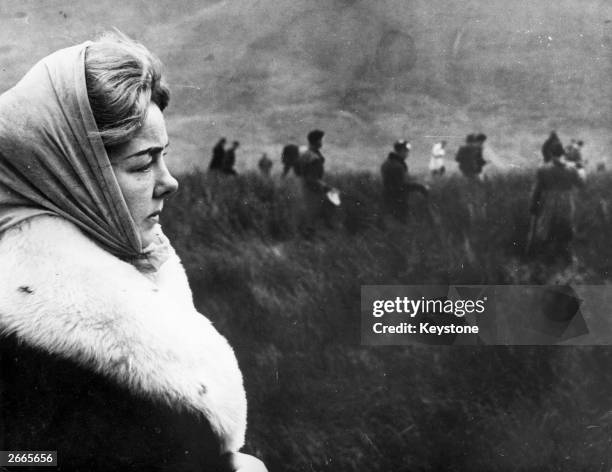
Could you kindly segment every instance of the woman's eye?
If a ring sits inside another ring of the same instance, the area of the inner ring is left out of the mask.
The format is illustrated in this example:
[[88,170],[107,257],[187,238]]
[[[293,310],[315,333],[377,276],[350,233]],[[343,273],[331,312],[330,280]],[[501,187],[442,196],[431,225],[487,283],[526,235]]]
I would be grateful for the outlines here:
[[150,159],[149,161],[133,169],[134,172],[145,172],[149,170],[150,170],[153,165],[154,161],[154,159]]

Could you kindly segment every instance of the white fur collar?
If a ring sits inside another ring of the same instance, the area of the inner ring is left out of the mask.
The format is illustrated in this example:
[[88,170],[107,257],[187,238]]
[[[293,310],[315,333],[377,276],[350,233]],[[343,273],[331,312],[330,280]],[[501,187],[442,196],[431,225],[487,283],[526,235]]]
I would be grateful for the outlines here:
[[206,318],[195,310],[184,271],[175,252],[152,280],[138,272],[133,266],[118,259],[101,249],[72,224],[58,217],[40,216],[31,219],[7,231],[0,240],[0,332],[15,333],[22,341],[57,355],[74,360],[140,393],[164,400],[175,407],[191,409],[203,413],[220,439],[224,451],[236,451],[243,445],[246,426],[246,400],[240,371],[232,349]]

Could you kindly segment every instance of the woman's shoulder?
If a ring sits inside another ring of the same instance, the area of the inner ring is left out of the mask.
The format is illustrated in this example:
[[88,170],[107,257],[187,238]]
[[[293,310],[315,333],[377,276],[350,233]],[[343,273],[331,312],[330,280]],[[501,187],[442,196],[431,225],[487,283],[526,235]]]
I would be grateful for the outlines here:
[[0,395],[0,420],[3,426],[0,438],[8,449],[56,450],[64,469],[77,470],[132,470],[135,464],[142,464],[141,469],[178,470],[211,470],[218,457],[219,441],[208,423],[192,413],[174,408],[156,399],[134,393],[124,385],[120,385],[85,367],[43,350],[33,348],[18,340],[14,335],[0,336],[1,379],[4,386]]
[[[190,299],[189,289],[176,280],[179,274],[184,275],[178,259],[163,265],[157,280],[146,277],[130,264],[124,262],[101,249],[72,224],[55,217],[36,217],[7,232],[0,241],[0,334],[13,335],[27,345],[69,360],[96,372],[133,391],[203,412],[228,449],[234,449],[243,442],[246,417],[246,404],[240,371],[230,346],[205,317],[197,313]],[[217,406],[218,398],[224,398]]]
[[183,267],[174,249],[170,247],[168,260],[154,274],[143,274],[133,265],[120,259],[103,249],[71,222],[61,217],[46,215],[41,215],[24,221],[0,235],[0,260],[6,276],[14,280],[17,275],[25,276],[24,284],[29,287],[28,279],[42,281],[46,284],[53,284],[54,280],[60,281],[67,290],[74,285],[79,287],[79,290],[95,281],[110,279],[130,286],[134,284],[141,288],[151,289],[153,283],[156,289],[168,289],[170,294],[185,297],[188,305],[191,301],[191,294]]
[[85,249],[90,251],[103,253],[105,252],[89,239],[76,225],[62,217],[44,214],[29,218],[23,221],[4,232],[0,237],[0,256],[5,257],[12,252],[26,253],[35,247],[43,257],[60,252],[72,252]]
[[121,294],[128,291],[136,298],[140,292],[152,292],[156,288],[152,280],[141,275],[136,268],[107,252],[90,239],[75,225],[63,218],[45,215],[29,219],[5,232],[0,240],[0,263],[4,269],[0,273],[0,309],[4,309],[4,313],[22,313],[31,316],[43,309],[51,313],[61,310],[71,313],[83,312],[90,313],[100,311],[99,306],[106,305],[110,312],[127,302]]
[[[51,284],[56,280],[64,283],[71,280],[74,284],[86,285],[91,277],[96,274],[100,277],[128,277],[136,275],[135,268],[104,250],[80,230],[76,225],[61,217],[46,215],[41,215],[26,220],[8,230],[0,236],[0,264],[8,270],[2,272],[11,280],[19,280],[24,285],[29,286],[28,279],[41,281],[44,285]],[[0,288],[1,291],[7,287],[3,284]]]
[[[112,330],[115,336],[128,337],[145,323],[145,318],[164,319],[164,311],[174,308],[173,297],[161,292],[153,280],[140,274],[135,267],[118,259],[98,246],[70,222],[58,217],[42,216],[29,219],[7,231],[0,240],[0,265],[4,268],[0,273],[0,330],[6,333],[14,333],[31,345],[55,352],[60,351],[79,360],[84,356],[105,349],[105,338],[95,335],[102,327]],[[115,348],[123,349],[114,338]]]

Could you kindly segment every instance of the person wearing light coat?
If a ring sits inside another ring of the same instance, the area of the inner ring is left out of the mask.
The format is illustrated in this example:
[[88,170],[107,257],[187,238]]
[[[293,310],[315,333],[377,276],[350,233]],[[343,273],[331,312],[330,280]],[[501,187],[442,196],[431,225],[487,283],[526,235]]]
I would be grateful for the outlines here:
[[247,407],[242,375],[232,348],[206,317],[197,312],[182,263],[158,223],[165,201],[179,186],[166,167],[168,138],[162,113],[169,101],[168,89],[162,81],[160,63],[145,47],[118,33],[55,52],[35,65],[15,87],[0,96],[0,321],[0,449],[5,450],[57,451],[60,471],[265,471],[260,460],[239,452],[245,441]]

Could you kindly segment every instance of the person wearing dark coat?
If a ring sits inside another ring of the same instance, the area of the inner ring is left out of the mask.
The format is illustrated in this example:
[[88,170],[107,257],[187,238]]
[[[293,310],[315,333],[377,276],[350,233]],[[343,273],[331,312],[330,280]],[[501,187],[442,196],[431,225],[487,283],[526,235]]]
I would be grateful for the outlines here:
[[541,150],[543,158],[544,163],[551,162],[554,158],[563,156],[565,153],[565,151],[562,143],[556,132],[557,131],[552,130],[547,140],[543,144]]
[[465,144],[458,149],[455,160],[458,161],[459,169],[463,175],[471,179],[480,179],[483,168],[486,162],[483,156],[483,147],[484,143],[487,138],[484,134],[471,134],[467,136]]
[[258,167],[261,174],[265,177],[269,177],[271,173],[271,170],[273,166],[273,163],[266,153],[263,153],[261,157],[258,162]]
[[315,235],[317,220],[322,219],[328,227],[332,226],[330,209],[327,204],[327,192],[332,189],[323,179],[325,171],[324,169],[325,159],[320,150],[323,144],[322,142],[324,135],[323,131],[317,129],[308,133],[307,137],[308,143],[308,149],[301,154],[294,165],[294,171],[299,178],[301,183],[302,203],[300,225],[303,234],[308,237]]
[[226,150],[223,160],[222,167],[221,171],[225,174],[230,175],[238,175],[234,167],[236,160],[236,151],[241,144],[237,141],[233,141],[232,146]]
[[212,158],[209,164],[209,170],[214,171],[218,171],[222,170],[224,157],[225,155],[225,150],[226,138],[222,137],[213,148],[212,154]]
[[585,178],[584,173],[573,163],[566,162],[560,155],[554,155],[551,161],[538,169],[536,176],[536,181],[532,191],[530,205],[530,212],[532,216],[530,232],[528,239],[527,253],[538,255],[552,263],[560,262],[566,265],[573,261],[572,243],[575,232],[575,197],[576,189],[584,187]]
[[429,193],[424,185],[408,181],[408,168],[405,162],[409,152],[408,142],[404,140],[400,140],[394,143],[393,151],[389,153],[386,161],[382,164],[381,169],[383,188],[383,202],[385,211],[393,216],[401,222],[407,222],[409,195],[412,192],[418,192],[425,196]]
[[282,149],[281,160],[283,167],[282,176],[285,177],[289,173],[291,169],[295,170],[294,166],[298,160],[300,155],[298,146],[294,144],[288,144]]
[[305,187],[311,191],[320,194],[330,188],[323,182],[325,158],[320,152],[324,132],[319,130],[314,130],[307,135],[308,143],[308,149],[303,152],[299,157],[295,165],[297,175],[301,177]]
[[0,450],[57,451],[58,471],[210,472],[266,469],[256,458],[238,452],[245,440],[247,405],[241,371],[231,346],[207,318],[197,311],[183,265],[158,222],[165,202],[179,187],[166,165],[167,132],[163,112],[169,102],[169,92],[162,79],[160,61],[143,46],[114,32],[99,39],[57,51],[37,63],[16,85],[0,96],[0,372]]

